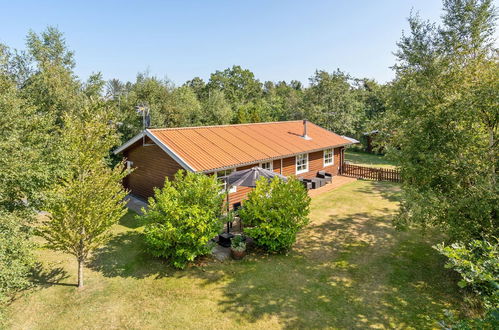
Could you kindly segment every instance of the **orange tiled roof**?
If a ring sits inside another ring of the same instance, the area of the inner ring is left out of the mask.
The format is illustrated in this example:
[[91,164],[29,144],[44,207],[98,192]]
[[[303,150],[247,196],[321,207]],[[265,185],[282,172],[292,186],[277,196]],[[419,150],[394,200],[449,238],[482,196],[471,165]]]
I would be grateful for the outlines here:
[[304,129],[303,121],[294,121],[214,126],[177,128],[154,129],[148,130],[153,136],[196,171],[204,171],[227,168],[269,160],[337,146],[352,144],[352,142],[315,124],[308,122],[307,127],[307,134],[311,139],[307,140],[302,137]]

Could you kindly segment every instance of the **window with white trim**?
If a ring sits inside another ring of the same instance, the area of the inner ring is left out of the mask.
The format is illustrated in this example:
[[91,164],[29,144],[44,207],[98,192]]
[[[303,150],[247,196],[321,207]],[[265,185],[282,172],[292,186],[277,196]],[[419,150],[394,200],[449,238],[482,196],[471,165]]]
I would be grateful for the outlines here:
[[296,158],[296,174],[300,174],[303,173],[308,172],[308,153],[304,153],[306,154],[302,154],[296,155],[295,160]]
[[324,150],[323,158],[324,162],[323,166],[330,166],[334,164],[334,149],[330,148]]
[[267,170],[272,171],[273,171],[273,162],[271,161],[267,162],[265,162],[260,164],[260,167]]
[[[215,173],[216,177],[219,178],[222,188],[222,189],[225,193],[226,187],[227,189],[226,184],[225,177],[232,173],[236,169],[226,169],[228,170],[224,170],[216,172]],[[229,189],[228,193],[232,193],[237,191],[237,186],[231,186]]]

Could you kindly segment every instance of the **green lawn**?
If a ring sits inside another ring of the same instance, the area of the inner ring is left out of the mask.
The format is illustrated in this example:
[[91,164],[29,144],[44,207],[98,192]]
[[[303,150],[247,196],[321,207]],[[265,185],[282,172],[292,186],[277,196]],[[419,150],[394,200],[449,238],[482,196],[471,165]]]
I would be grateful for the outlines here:
[[441,319],[443,308],[459,309],[461,299],[456,288],[455,280],[443,266],[443,259],[430,247],[437,239],[432,233],[424,237],[417,231],[397,232],[391,225],[391,220],[396,209],[399,190],[395,184],[358,181],[316,197],[312,202],[311,224],[300,234],[295,248],[287,255],[252,255],[244,261],[217,262],[207,258],[198,262],[197,266],[181,271],[174,270],[160,260],[152,258],[143,252],[140,234],[142,228],[129,213],[114,229],[114,236],[110,243],[98,252],[86,270],[86,288],[80,291],[75,288],[76,263],[69,256],[41,249],[38,254],[42,264],[36,277],[38,286],[12,303],[7,312],[8,328],[19,329],[63,329],[74,328],[97,329],[218,328],[223,329],[246,328],[410,328],[419,329],[436,327],[435,320]]
[[345,160],[353,164],[367,166],[371,167],[392,168],[396,167],[394,163],[386,158],[386,156],[367,153],[362,151],[358,151],[346,150],[345,153]]

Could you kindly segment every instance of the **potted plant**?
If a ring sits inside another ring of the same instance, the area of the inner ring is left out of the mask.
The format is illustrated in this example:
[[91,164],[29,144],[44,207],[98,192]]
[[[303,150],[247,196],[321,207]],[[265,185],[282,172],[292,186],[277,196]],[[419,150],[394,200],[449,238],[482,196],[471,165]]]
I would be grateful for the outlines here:
[[231,240],[231,254],[234,260],[241,260],[246,254],[246,239],[244,236],[240,235],[235,235]]

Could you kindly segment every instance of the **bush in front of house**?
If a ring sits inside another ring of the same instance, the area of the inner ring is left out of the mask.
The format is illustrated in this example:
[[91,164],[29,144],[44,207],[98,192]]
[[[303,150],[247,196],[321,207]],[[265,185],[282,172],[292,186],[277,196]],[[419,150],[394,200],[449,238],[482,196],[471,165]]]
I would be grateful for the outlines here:
[[248,195],[248,200],[245,201],[243,207],[239,212],[240,217],[245,225],[245,233],[254,239],[257,245],[271,252],[282,252],[291,248],[295,241],[297,233],[309,222],[308,216],[310,211],[310,198],[302,184],[296,178],[289,178],[286,183],[276,177],[271,182],[263,178],[257,182],[257,186]]
[[163,188],[155,189],[154,197],[149,199],[149,207],[141,217],[147,222],[144,233],[146,244],[150,253],[155,256],[167,258],[176,268],[183,268],[198,256],[211,253],[210,240],[220,232],[222,224],[220,218],[224,196],[220,191],[220,185],[215,177],[190,172],[178,171],[173,181],[167,179]]

